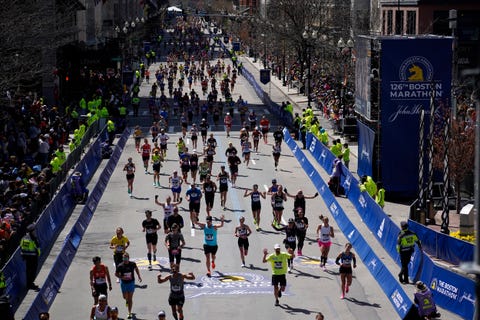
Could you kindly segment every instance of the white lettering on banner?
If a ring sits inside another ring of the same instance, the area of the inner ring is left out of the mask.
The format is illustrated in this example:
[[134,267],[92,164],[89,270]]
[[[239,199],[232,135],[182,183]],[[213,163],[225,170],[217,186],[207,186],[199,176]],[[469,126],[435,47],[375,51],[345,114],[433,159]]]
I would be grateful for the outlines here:
[[312,177],[315,172],[313,169],[312,171],[309,175],[309,177]]
[[322,185],[320,189],[319,190],[320,194],[323,194],[324,193],[326,189],[325,185]]
[[346,177],[344,184],[344,188],[346,192],[349,191],[351,183],[351,177],[350,175]]
[[292,152],[294,155],[297,151],[298,147],[298,145],[295,145],[294,150],[293,148]]
[[396,308],[400,310],[401,309],[403,309],[406,314],[407,310],[407,306],[405,302],[404,304],[404,300],[397,288],[393,293],[392,292],[391,298]]
[[442,280],[440,280],[436,278],[434,278],[431,282],[430,288],[431,288],[441,294],[450,298],[451,299],[457,300],[458,298],[458,287],[455,286]]
[[362,151],[360,157],[361,159],[366,158],[366,159],[370,159],[370,156],[368,150],[367,152],[367,147],[365,143],[363,144],[362,145]]
[[316,139],[312,139],[309,149],[309,151],[313,153],[314,149],[315,151]]
[[383,235],[384,226],[385,222],[385,217],[382,221],[380,226],[377,232],[377,236],[381,239]]
[[320,156],[321,163],[322,162],[324,162],[326,158],[327,154],[326,150],[323,150]]
[[372,270],[375,270],[377,265],[377,260],[378,259],[374,258],[368,263],[369,264],[367,265],[372,267]]
[[336,204],[334,203],[336,202],[332,202],[329,208],[331,213],[333,214],[331,215],[336,215],[334,216],[338,215],[338,208]]
[[360,200],[358,200],[362,208],[365,208],[367,204],[366,205],[366,201],[363,195],[361,194],[360,193],[359,199]]
[[473,297],[471,293],[468,293],[464,292],[462,296],[459,300],[459,302],[463,302],[461,301],[466,300],[470,302],[474,305],[475,305],[475,300],[474,295]]
[[42,296],[44,303],[48,306],[50,306],[54,299],[56,290],[55,291],[53,280],[45,289],[43,294]]
[[399,116],[411,116],[420,114],[420,113],[423,108],[422,104],[417,104],[412,106],[410,105],[397,105],[397,110],[390,115],[388,119],[388,122],[395,122]]
[[355,232],[355,229],[353,230],[349,233],[347,237],[350,239],[352,238]]
[[53,213],[51,213],[49,217],[50,226],[51,230],[55,230],[56,226],[56,225],[53,218]]

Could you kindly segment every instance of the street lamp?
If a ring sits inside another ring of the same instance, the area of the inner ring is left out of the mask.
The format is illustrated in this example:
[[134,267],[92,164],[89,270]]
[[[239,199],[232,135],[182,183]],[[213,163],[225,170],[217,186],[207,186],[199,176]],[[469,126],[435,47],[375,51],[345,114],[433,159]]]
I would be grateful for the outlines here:
[[263,34],[262,32],[261,37],[263,38],[264,48],[264,52],[263,61],[264,69],[267,69],[267,45],[266,34]]
[[354,45],[354,41],[350,38],[345,42],[341,37],[337,43],[337,46],[340,52],[340,54],[343,60],[344,66],[344,78],[342,82],[343,83],[341,95],[340,94],[341,99],[341,103],[343,103],[344,93],[344,88],[346,87],[348,78],[347,62],[350,60],[351,63],[352,52]]
[[313,47],[314,44],[317,38],[317,32],[318,31],[314,30],[311,31],[306,28],[302,35],[302,36],[305,41],[306,50],[307,56],[307,83],[305,92],[307,96],[307,103],[309,109],[311,106],[311,71],[311,58]]

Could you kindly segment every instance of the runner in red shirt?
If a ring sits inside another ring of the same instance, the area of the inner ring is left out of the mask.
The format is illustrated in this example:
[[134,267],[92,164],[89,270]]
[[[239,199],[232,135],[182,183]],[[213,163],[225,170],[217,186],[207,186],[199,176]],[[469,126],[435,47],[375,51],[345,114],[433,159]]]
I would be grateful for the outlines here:
[[148,174],[148,165],[150,157],[151,151],[151,146],[148,142],[148,139],[146,138],[144,139],[144,143],[141,147],[141,152],[142,158],[144,165],[145,170],[145,174]]
[[263,137],[264,143],[266,144],[268,143],[268,139],[267,136],[269,131],[270,123],[268,119],[267,119],[265,115],[263,115],[261,120],[260,121],[260,126]]
[[224,124],[226,127],[227,137],[230,137],[230,133],[233,120],[230,114],[231,113],[227,113],[225,117],[224,118]]
[[[101,263],[101,257],[95,256],[92,260],[94,264],[90,271],[90,282],[92,291],[92,295],[94,299],[94,305],[98,304],[98,298],[100,294],[103,294],[108,297],[108,293],[107,289],[111,291],[112,287],[111,280],[109,272],[108,267]],[[108,288],[106,287],[108,283]]]

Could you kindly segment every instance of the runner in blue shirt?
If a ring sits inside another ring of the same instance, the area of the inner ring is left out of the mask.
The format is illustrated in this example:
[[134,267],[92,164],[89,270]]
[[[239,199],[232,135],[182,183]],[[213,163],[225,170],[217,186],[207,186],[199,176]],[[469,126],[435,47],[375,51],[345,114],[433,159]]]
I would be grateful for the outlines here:
[[200,201],[202,197],[202,193],[200,189],[196,187],[196,185],[195,184],[191,184],[191,188],[186,191],[186,199],[187,199],[189,203],[190,219],[191,217],[192,228],[196,227],[194,225],[198,220],[200,209]]
[[210,263],[211,260],[211,268],[215,270],[215,263],[216,253],[218,249],[217,238],[217,229],[223,227],[224,223],[224,215],[222,215],[220,219],[220,224],[213,225],[212,220],[212,216],[206,216],[206,223],[201,223],[197,221],[196,223],[204,232],[204,251],[206,258],[207,276],[211,278]]

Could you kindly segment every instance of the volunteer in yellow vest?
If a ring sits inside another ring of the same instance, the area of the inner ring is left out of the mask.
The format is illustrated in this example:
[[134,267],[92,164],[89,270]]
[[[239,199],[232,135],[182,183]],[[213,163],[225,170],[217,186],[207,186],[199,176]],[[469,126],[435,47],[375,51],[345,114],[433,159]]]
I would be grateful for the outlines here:
[[107,122],[107,128],[109,140],[109,141],[110,146],[113,142],[115,137],[115,124],[110,118]]
[[3,271],[0,270],[0,296],[1,296],[5,293],[6,287],[6,281],[5,276],[3,272]]
[[38,258],[40,254],[40,250],[37,239],[34,233],[35,228],[35,224],[30,224],[27,228],[28,233],[23,237],[20,243],[21,255],[26,264],[26,283],[28,289],[39,290],[38,286],[33,283],[35,279],[37,274],[38,264]]
[[415,243],[421,251],[422,247],[419,239],[416,234],[408,229],[408,223],[405,221],[401,221],[401,230],[398,236],[397,240],[397,244],[396,248],[400,255],[401,265],[401,270],[399,274],[398,273],[399,281],[402,283],[409,284],[408,266],[410,262],[412,255],[414,252]]
[[66,161],[66,153],[65,153],[63,145],[60,145],[56,151],[54,152],[55,156],[59,158],[60,162],[60,166],[61,165]]
[[50,164],[52,167],[52,173],[55,174],[57,173],[61,170],[61,166],[60,161],[58,157],[54,157],[50,162]]
[[320,131],[320,141],[326,146],[328,146],[328,134],[324,128],[321,128]]
[[385,204],[385,190],[383,187],[383,186],[382,182],[378,181],[377,184],[377,192],[375,196],[375,200],[378,205],[383,209]]
[[350,151],[348,143],[344,143],[343,148],[344,148],[342,152],[343,156],[343,160],[346,168],[349,169],[350,155]]
[[377,187],[375,183],[372,178],[372,177],[364,175],[361,179],[361,183],[359,186],[361,192],[367,191],[368,194],[373,198],[374,198],[377,192]]

